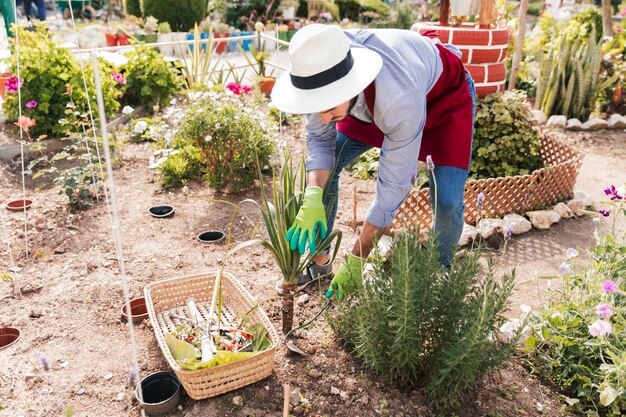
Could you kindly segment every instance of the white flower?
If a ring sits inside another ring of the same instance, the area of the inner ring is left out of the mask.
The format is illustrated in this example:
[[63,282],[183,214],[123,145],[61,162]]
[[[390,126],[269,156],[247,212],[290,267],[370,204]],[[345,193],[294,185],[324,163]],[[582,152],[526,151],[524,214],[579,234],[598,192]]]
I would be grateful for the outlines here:
[[222,126],[221,125],[218,121],[218,123],[216,123],[215,128],[218,129]]
[[568,248],[566,254],[567,258],[570,259],[578,256],[578,252],[576,249],[572,248]]
[[598,320],[593,324],[588,326],[589,332],[591,336],[596,337],[601,337],[606,335],[612,333],[612,326],[610,322],[603,320]]
[[205,142],[210,142],[212,140],[212,136],[210,135],[208,135],[204,138]]
[[133,129],[133,133],[136,134],[141,134],[145,132],[148,126],[146,121],[142,120],[139,120],[135,125]]
[[122,113],[125,115],[129,115],[133,113],[134,109],[131,107],[127,105],[122,109]]

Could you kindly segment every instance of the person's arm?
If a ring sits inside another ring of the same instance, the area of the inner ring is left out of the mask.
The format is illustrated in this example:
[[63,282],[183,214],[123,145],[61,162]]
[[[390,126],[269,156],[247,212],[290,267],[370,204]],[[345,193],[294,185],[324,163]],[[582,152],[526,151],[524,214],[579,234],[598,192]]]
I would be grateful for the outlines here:
[[330,177],[331,171],[324,169],[313,169],[315,170],[308,171],[306,175],[306,186],[317,186],[323,189],[327,182]]

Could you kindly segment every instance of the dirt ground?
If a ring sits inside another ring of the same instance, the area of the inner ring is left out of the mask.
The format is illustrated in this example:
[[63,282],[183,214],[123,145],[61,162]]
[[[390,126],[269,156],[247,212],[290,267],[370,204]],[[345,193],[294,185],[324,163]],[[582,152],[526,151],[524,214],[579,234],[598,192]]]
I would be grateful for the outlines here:
[[[12,296],[10,284],[0,284],[0,324],[18,326],[23,334],[17,344],[0,351],[0,416],[59,416],[71,409],[76,416],[139,416],[133,391],[128,387],[128,370],[131,365],[129,333],[120,316],[123,294],[109,215],[105,203],[75,215],[66,210],[66,198],[55,189],[35,190],[27,183],[27,194],[36,201],[27,214],[30,258],[25,256],[24,215],[3,210],[0,219],[6,230],[15,262],[21,269],[18,275],[24,294],[22,300]],[[325,321],[321,318],[310,328],[300,332],[297,344],[309,354],[304,357],[293,356],[282,345],[277,348],[273,375],[255,384],[211,399],[195,401],[183,395],[177,412],[170,415],[193,417],[206,416],[282,416],[284,383],[299,389],[304,401],[290,412],[295,415],[319,416],[434,416],[420,390],[402,391],[368,370],[337,343]],[[225,244],[200,244],[195,237],[204,230],[229,228],[230,208],[208,201],[219,196],[236,203],[246,198],[259,198],[257,193],[217,196],[206,187],[195,183],[177,192],[162,192],[157,174],[148,168],[149,145],[137,144],[126,147],[123,166],[114,172],[126,274],[130,282],[131,297],[143,296],[144,285],[163,279],[216,270],[225,253]],[[540,279],[541,275],[556,274],[568,247],[593,245],[595,224],[590,217],[563,220],[546,231],[535,231],[514,237],[499,265],[501,269],[517,268],[517,286],[508,315],[518,316],[520,303],[538,307],[547,300],[548,289],[559,282]],[[529,374],[519,359],[512,360],[499,371],[484,378],[454,412],[459,416],[563,416],[559,393]],[[626,132],[560,133],[563,139],[586,153],[576,187],[601,200],[604,186],[623,183],[626,178]],[[280,274],[269,255],[259,248],[242,251],[227,261],[225,270],[235,276],[260,303],[278,332],[281,328],[280,299],[272,289]],[[344,232],[344,251],[356,239],[351,227],[354,185],[358,190],[357,214],[362,220],[375,191],[375,182],[354,179],[344,174],[337,225]],[[155,339],[149,320],[135,327],[141,377],[168,367]],[[20,197],[22,185],[18,162],[0,164],[0,203]],[[321,288],[308,288],[309,300],[296,308],[296,324],[318,312]],[[148,216],[148,206],[170,203],[177,207],[174,217],[159,219]],[[246,240],[248,225],[239,217],[232,237],[235,243]],[[0,272],[11,266],[4,236],[0,259]],[[51,369],[44,372],[39,361],[40,352],[49,357]],[[288,141],[301,150],[303,135],[299,131]],[[14,139],[5,137],[0,145],[16,144]],[[242,396],[244,405],[234,405],[233,397]],[[252,205],[245,212],[256,217]]]

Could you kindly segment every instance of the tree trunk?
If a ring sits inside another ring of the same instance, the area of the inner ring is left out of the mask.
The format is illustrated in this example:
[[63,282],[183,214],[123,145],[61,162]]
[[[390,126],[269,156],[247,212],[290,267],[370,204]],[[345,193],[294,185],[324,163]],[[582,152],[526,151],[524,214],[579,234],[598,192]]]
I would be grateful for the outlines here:
[[603,36],[608,37],[613,37],[614,33],[613,34],[612,21],[612,11],[611,0],[602,0],[602,4],[603,26]]
[[509,81],[508,90],[511,91],[515,88],[516,75],[519,67],[519,64],[521,60],[523,44],[526,28],[526,19],[528,3],[528,0],[521,0],[518,17],[518,29],[516,41],[516,47],[515,52],[513,56],[510,76]]
[[448,26],[449,13],[450,7],[450,0],[441,0],[440,3],[440,13],[439,22],[441,26]]
[[293,326],[294,295],[295,295],[297,288],[297,283],[291,284],[287,284],[283,282],[283,292],[282,297],[283,301],[282,312],[282,326],[283,334],[287,334],[291,330]]

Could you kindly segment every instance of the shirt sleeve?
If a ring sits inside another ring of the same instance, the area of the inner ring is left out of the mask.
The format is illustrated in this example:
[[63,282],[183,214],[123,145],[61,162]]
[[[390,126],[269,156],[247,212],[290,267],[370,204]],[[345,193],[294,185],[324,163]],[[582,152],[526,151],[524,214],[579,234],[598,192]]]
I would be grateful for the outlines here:
[[384,228],[391,224],[397,211],[412,189],[412,178],[416,173],[423,130],[426,118],[426,96],[424,92],[417,97],[413,96],[400,99],[386,112],[380,117],[375,117],[377,123],[386,136],[381,149],[377,181],[376,196],[369,209],[366,218],[369,223],[377,227]]
[[336,122],[330,122],[327,124],[323,124],[320,119],[319,114],[307,114],[306,135],[307,152],[306,167],[306,172],[317,169],[332,170],[335,163],[335,151],[337,136]]

